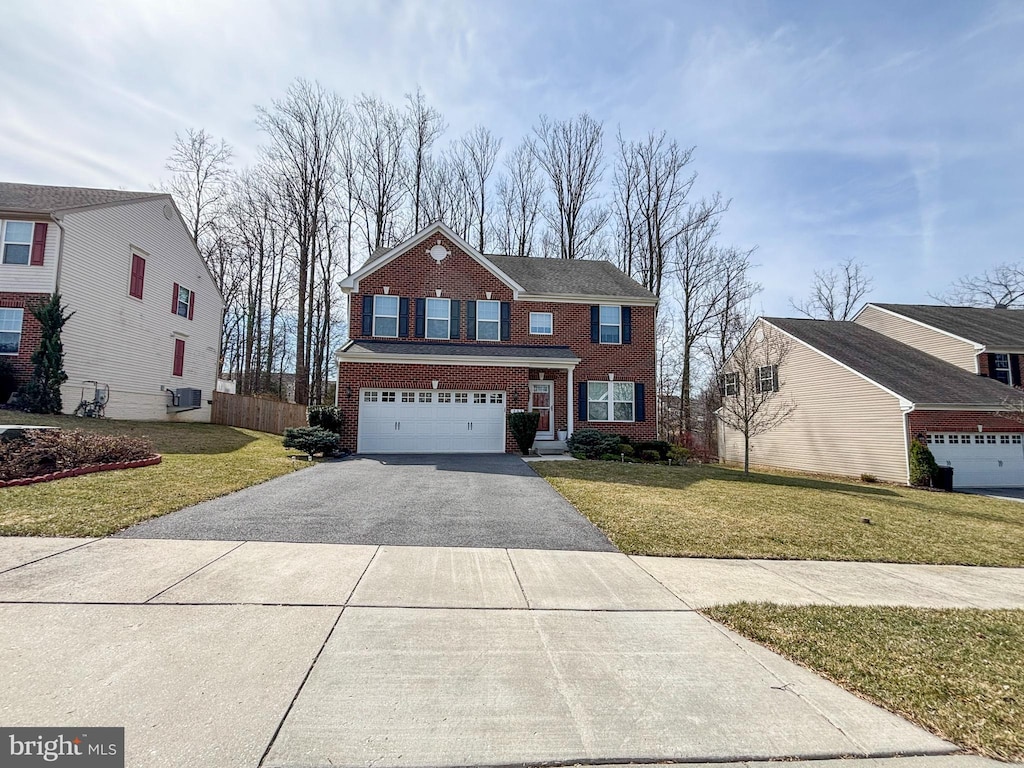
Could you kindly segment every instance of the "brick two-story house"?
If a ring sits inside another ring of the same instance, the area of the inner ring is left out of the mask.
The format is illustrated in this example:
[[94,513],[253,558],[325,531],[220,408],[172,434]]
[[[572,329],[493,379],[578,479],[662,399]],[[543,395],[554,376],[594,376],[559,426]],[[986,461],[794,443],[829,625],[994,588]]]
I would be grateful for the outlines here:
[[345,414],[344,448],[365,453],[500,452],[517,450],[506,425],[506,414],[517,409],[541,412],[538,446],[557,451],[576,428],[589,427],[642,440],[655,438],[655,296],[607,262],[482,255],[442,223],[437,222],[388,251],[375,255],[341,284],[349,296],[350,339],[338,352],[337,404]]

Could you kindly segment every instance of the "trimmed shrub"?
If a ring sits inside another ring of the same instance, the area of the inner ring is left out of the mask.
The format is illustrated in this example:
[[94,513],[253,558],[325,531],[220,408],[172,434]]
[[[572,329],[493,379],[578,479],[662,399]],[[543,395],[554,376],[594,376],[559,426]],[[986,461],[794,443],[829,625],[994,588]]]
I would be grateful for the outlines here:
[[671,444],[666,441],[646,441],[636,443],[634,447],[638,454],[642,456],[645,451],[653,451],[657,452],[662,460],[667,459]]
[[307,413],[307,422],[310,427],[323,429],[334,433],[340,435],[342,431],[344,420],[343,414],[340,409],[335,406],[309,406]]
[[17,384],[14,369],[11,363],[7,359],[0,358],[0,405],[6,404],[11,396],[17,389]]
[[668,458],[674,463],[682,465],[688,463],[691,457],[691,450],[681,445],[673,445],[668,452]]
[[509,428],[521,453],[526,456],[533,446],[538,428],[541,415],[539,411],[524,411],[520,412],[509,413],[508,418]]
[[631,458],[635,455],[635,451],[634,447],[630,444],[622,442],[619,447],[620,453],[624,454],[627,458]]
[[910,449],[910,481],[912,485],[928,487],[938,485],[938,477],[939,469],[932,453],[926,444],[920,440],[915,439],[912,443]]
[[293,448],[311,456],[316,454],[329,455],[338,450],[340,442],[339,436],[335,433],[328,430],[316,427],[285,429],[283,443],[284,448]]
[[5,435],[6,440],[0,441],[0,480],[9,480],[42,475],[92,465],[134,461],[149,458],[155,455],[152,444],[144,439],[120,435],[107,435],[75,430],[26,430],[14,436]]
[[640,455],[641,459],[646,462],[656,462],[661,460],[662,458],[659,452],[656,450],[647,449],[649,450],[641,450]]
[[567,442],[567,446],[573,454],[580,453],[589,459],[596,459],[607,453],[620,453],[620,438],[615,435],[609,435],[598,430],[590,429],[584,429],[574,432]]
[[604,453],[599,457],[603,461],[622,461],[621,454]]

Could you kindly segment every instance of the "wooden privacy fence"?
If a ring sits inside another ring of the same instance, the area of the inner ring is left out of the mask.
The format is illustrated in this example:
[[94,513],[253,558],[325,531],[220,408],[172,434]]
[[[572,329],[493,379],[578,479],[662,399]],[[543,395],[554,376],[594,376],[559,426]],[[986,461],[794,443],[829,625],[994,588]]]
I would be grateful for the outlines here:
[[250,429],[269,433],[282,434],[287,427],[302,427],[307,425],[306,407],[302,405],[256,397],[235,395],[214,391],[211,421],[213,423]]

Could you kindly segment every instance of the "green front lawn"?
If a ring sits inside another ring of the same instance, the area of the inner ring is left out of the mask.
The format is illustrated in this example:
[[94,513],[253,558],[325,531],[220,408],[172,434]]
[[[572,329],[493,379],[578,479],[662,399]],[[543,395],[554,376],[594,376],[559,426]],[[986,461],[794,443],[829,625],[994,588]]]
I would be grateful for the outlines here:
[[1024,611],[940,610],[899,608],[815,606],[791,607],[743,603],[706,610],[708,616],[848,689],[919,724],[950,741],[994,758],[1024,761]]
[[148,438],[163,457],[162,463],[151,467],[100,473],[22,487],[0,488],[0,535],[65,536],[100,536],[110,534],[135,523],[244,488],[292,471],[297,466],[305,466],[289,459],[279,436],[211,424],[93,420],[66,416],[42,417],[10,411],[0,411],[0,422],[11,424],[39,424]]
[[894,486],[776,474],[750,474],[714,465],[678,467],[593,461],[537,462],[531,466],[612,539],[614,544],[628,554],[730,558],[810,559],[1013,566],[1024,566],[1024,504],[976,496],[933,492]]

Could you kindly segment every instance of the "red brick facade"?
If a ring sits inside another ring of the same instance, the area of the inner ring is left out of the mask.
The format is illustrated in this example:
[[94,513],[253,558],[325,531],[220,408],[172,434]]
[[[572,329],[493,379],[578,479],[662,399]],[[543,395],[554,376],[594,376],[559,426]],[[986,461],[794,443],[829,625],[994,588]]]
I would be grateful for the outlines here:
[[965,432],[976,433],[980,424],[983,432],[1024,432],[1024,423],[989,412],[951,411],[936,411],[920,410],[909,413],[909,436],[912,440],[920,434],[943,432]]
[[[350,338],[372,340],[373,336],[362,337],[362,296],[385,294],[410,299],[409,338],[396,340],[423,343],[423,338],[413,338],[414,299],[435,297],[438,289],[442,297],[463,302],[485,300],[511,302],[510,337],[506,342],[479,342],[466,338],[466,314],[464,306],[459,319],[458,338],[445,343],[459,344],[496,344],[569,347],[580,362],[574,370],[574,429],[593,428],[638,439],[656,438],[655,333],[655,306],[631,305],[631,336],[630,344],[596,344],[591,342],[591,303],[515,301],[512,289],[443,235],[433,236],[359,281],[358,292],[349,296]],[[339,365],[338,405],[345,411],[349,433],[344,436],[345,448],[356,450],[359,387],[430,388],[436,378],[441,389],[507,390],[507,409],[527,408],[528,381],[543,378],[555,382],[553,407],[555,430],[567,430],[567,370],[547,368],[356,363],[344,362]],[[578,388],[581,381],[608,381],[611,373],[616,381],[643,383],[645,420],[641,422],[580,422],[579,417]],[[553,335],[533,335],[528,332],[530,312],[551,312]],[[439,242],[449,251],[449,256],[437,264],[427,251]],[[511,437],[507,435],[508,450],[515,450]]]
[[[1013,376],[1013,385],[1018,386],[1024,385],[1024,355],[1010,354],[1010,360]],[[982,353],[977,356],[979,376],[990,377],[990,353]]]
[[8,361],[12,364],[19,385],[26,383],[30,378],[33,367],[31,361],[31,357],[38,348],[42,339],[41,326],[32,314],[29,307],[44,303],[50,298],[49,294],[31,293],[13,293],[1,292],[0,297],[0,308],[24,308],[23,316],[22,331],[18,356],[9,356],[5,355],[0,358]]

